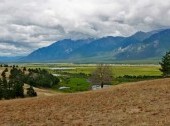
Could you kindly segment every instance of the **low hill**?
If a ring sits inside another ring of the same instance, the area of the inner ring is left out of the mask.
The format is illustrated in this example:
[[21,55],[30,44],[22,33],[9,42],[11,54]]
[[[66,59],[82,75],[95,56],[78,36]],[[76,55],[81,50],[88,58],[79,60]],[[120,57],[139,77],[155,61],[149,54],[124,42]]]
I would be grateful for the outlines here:
[[36,126],[45,125],[53,126],[68,125],[73,125],[77,126],[84,125],[94,125],[98,126],[101,125],[105,125],[112,126],[110,125],[127,126],[169,126],[170,124],[170,79],[157,79],[159,80],[143,81],[141,82],[124,84],[101,90],[95,91],[91,91],[82,93],[66,94],[57,94],[54,96],[47,96],[34,98],[0,101],[0,125],[5,125],[10,126],[21,125],[28,126],[32,125]]

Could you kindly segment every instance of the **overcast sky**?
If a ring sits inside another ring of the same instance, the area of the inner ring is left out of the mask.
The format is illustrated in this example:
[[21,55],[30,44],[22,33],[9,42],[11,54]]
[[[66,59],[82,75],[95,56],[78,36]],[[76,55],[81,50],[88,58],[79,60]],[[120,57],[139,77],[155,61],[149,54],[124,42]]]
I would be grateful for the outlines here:
[[99,38],[105,36],[128,36],[138,31],[148,31],[156,29],[164,28],[168,28],[170,25],[170,0],[0,0],[0,56],[11,56],[26,55],[32,51],[36,49],[41,47],[46,46],[58,40],[69,38],[73,39],[94,38]]

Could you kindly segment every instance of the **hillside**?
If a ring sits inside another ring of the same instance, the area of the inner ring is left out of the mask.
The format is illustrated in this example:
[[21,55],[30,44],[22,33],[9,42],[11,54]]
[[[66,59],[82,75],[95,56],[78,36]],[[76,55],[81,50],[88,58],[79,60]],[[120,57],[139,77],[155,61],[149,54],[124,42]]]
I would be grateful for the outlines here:
[[63,40],[56,42],[49,46],[38,49],[27,56],[20,59],[19,61],[24,62],[49,62],[47,61],[54,62],[56,61],[61,62],[81,62],[85,63],[98,62],[110,62],[126,60],[150,60],[157,59],[157,63],[165,53],[165,52],[170,50],[170,37],[169,39],[170,33],[170,29],[165,29],[167,30],[162,30],[147,32],[138,32],[128,37],[121,37],[123,36],[116,37],[108,36],[101,38],[97,39],[77,40],[73,40],[69,39]]
[[145,59],[150,58],[161,57],[165,52],[170,50],[170,29],[167,29],[154,34],[148,38],[139,43],[130,45],[127,46],[127,48],[117,55],[117,59],[123,59],[121,60],[130,59]]
[[57,94],[54,96],[49,96],[34,98],[12,100],[0,101],[0,125],[27,125],[25,126],[36,125],[38,126],[43,125],[49,125],[53,126],[58,125],[97,125],[95,126],[104,125],[110,125],[127,126],[131,125],[138,126],[169,126],[170,124],[169,117],[170,119],[170,79],[157,79],[159,80],[143,81],[141,82],[124,84],[101,90],[95,91],[91,91],[82,93],[66,94]]
[[56,59],[55,60],[67,59],[69,54],[76,49],[91,42],[93,40],[91,39],[83,40],[79,40],[75,41],[70,39],[67,39],[63,40],[56,42],[51,45],[50,46],[41,48],[36,50],[26,57],[21,58],[21,61],[48,61]]

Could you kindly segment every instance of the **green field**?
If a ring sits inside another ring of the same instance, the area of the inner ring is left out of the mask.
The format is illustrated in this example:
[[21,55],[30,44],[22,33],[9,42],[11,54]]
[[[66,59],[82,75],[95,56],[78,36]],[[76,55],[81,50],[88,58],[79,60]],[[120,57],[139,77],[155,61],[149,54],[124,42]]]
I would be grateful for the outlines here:
[[[62,91],[66,92],[70,92],[85,91],[90,89],[91,85],[88,81],[88,77],[89,78],[91,73],[95,70],[97,65],[95,64],[70,64],[64,63],[55,64],[51,63],[45,64],[40,64],[36,63],[38,64],[23,64],[20,66],[25,66],[28,68],[37,68],[46,69],[53,74],[59,75],[59,77],[61,81],[59,84],[60,85],[55,85],[54,84],[53,89],[57,89],[60,87],[71,87],[68,89]],[[114,77],[113,83],[111,84],[118,84],[126,82],[138,81],[150,79],[160,78],[160,77],[162,73],[159,71],[160,67],[159,65],[118,65],[111,64]],[[130,76],[130,78],[124,77],[126,75]]]
[[[158,65],[112,65],[112,67],[113,73],[115,77],[126,75],[133,75],[137,76],[141,75],[152,76],[160,76],[161,74],[161,72],[159,70],[160,66]],[[66,64],[68,63],[62,64],[63,63],[55,64],[40,64],[36,63],[38,64],[27,64],[23,65],[28,67],[26,68],[40,68],[44,69],[55,68],[73,68],[75,69],[63,70],[51,70],[52,73],[61,73],[65,72],[72,73],[81,73],[90,74],[95,70],[96,66],[96,64]]]
[[[137,76],[141,75],[152,76],[159,76],[161,75],[161,71],[160,73],[159,68],[161,67],[157,66],[113,66],[112,69],[113,73],[115,77],[126,75],[133,75]],[[75,66],[76,69],[68,70],[63,70],[64,72],[73,73],[83,73],[88,74],[92,73],[95,69],[97,67],[91,66]]]
[[[77,78],[74,77],[70,78],[62,79],[62,82],[60,82],[59,86],[68,87],[69,87],[69,89],[65,89],[62,91],[67,92],[75,92],[82,91],[86,91],[90,89],[91,84],[88,82],[87,81],[85,78]],[[54,88],[55,90],[55,87]]]

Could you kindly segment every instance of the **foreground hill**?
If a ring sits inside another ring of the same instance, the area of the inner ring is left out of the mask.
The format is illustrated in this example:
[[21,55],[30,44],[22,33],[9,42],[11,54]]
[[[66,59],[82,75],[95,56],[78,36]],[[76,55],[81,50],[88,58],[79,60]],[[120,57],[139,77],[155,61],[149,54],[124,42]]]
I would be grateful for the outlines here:
[[165,29],[167,30],[160,30],[148,32],[138,32],[131,36],[127,37],[115,37],[109,36],[102,38],[98,39],[76,40],[72,40],[68,39],[59,41],[47,47],[44,47],[37,50],[33,52],[27,56],[20,59],[20,61],[25,62],[47,62],[51,61],[70,62],[81,62],[85,63],[96,62],[102,61],[100,62],[110,62],[126,60],[150,60],[157,59],[157,61],[161,59],[161,58],[165,53],[165,52],[170,50],[170,29]]
[[60,125],[97,125],[105,125],[109,126],[113,125],[124,126],[169,126],[170,124],[170,79],[159,79],[157,80],[145,81],[134,83],[124,84],[116,86],[106,89],[95,91],[91,91],[83,93],[67,94],[58,94],[54,96],[48,96],[44,97],[23,99],[4,101],[0,101],[0,125],[8,125],[6,126],[21,125],[28,126],[32,125],[36,126],[45,125],[53,126]]

